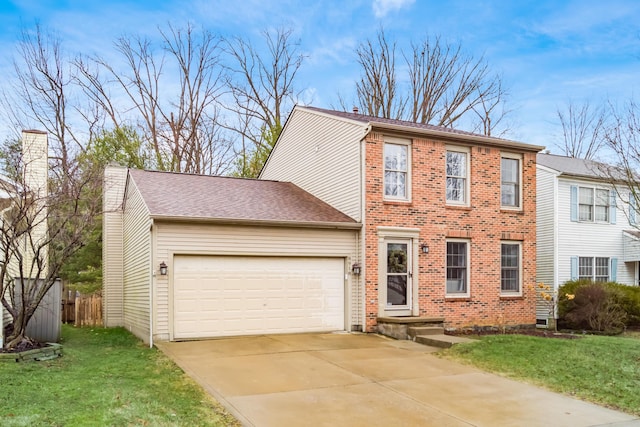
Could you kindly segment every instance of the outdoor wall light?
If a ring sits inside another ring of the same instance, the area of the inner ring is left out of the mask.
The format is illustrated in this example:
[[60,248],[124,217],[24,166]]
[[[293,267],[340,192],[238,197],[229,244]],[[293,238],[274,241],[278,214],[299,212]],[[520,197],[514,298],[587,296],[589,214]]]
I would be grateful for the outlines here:
[[422,243],[420,246],[422,253],[427,254],[428,254],[429,250],[429,246],[425,243]]
[[354,275],[360,275],[361,271],[361,265],[358,263],[354,263],[352,266],[352,271]]
[[167,271],[168,267],[164,261],[162,261],[159,266],[160,275],[164,275],[163,276],[167,275]]

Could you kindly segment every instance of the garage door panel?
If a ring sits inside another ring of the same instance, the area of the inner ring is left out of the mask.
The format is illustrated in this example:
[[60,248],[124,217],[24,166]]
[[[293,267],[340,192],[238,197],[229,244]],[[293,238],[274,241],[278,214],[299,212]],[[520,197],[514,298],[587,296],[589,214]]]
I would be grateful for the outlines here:
[[173,308],[174,339],[273,333],[314,332],[344,330],[344,261],[339,258],[208,256],[175,256],[173,270]]

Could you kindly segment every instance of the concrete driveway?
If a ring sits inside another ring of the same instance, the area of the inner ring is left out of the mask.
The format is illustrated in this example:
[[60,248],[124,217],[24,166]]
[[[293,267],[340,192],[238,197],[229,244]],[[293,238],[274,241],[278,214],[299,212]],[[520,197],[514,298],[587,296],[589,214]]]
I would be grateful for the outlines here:
[[640,420],[629,415],[597,406],[439,358],[431,354],[437,349],[406,341],[398,341],[375,335],[342,333],[338,334],[309,334],[244,337],[191,342],[157,343],[158,347],[200,384],[245,425],[250,426],[553,426],[640,426]]

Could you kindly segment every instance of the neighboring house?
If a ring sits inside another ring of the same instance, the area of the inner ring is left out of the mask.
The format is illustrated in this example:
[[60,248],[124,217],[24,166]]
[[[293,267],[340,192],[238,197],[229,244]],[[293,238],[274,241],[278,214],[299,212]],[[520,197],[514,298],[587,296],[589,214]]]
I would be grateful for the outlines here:
[[[27,191],[32,193],[38,202],[36,216],[33,220],[35,225],[28,235],[38,245],[38,239],[47,239],[47,207],[39,204],[45,202],[48,191],[48,142],[46,132],[35,130],[24,130],[21,135],[22,143],[22,153],[21,164],[23,168],[23,178],[17,183],[6,177],[0,177],[0,220],[10,213],[19,197],[18,192]],[[27,333],[31,338],[42,341],[58,341],[60,334],[61,314],[61,283],[57,282],[49,291],[36,311],[27,328]],[[17,260],[17,256],[13,256],[9,261],[7,270],[12,280],[17,280],[20,276],[29,277],[28,271],[24,271],[21,276]],[[31,265],[34,255],[26,241],[21,241],[22,250],[20,254],[23,258],[23,263],[25,270]],[[0,303],[0,317],[3,326],[0,330],[0,348],[4,339],[4,327],[12,321],[11,316]],[[47,258],[47,246],[43,246],[41,255],[44,261],[44,269],[42,273],[46,274]]]
[[[615,281],[629,285],[638,285],[640,275],[640,234],[637,229],[637,217],[635,208],[630,209],[629,200],[633,200],[626,187],[614,186],[604,172],[606,166],[593,161],[541,153],[537,157],[537,201],[538,205],[537,258],[537,281],[553,286],[554,291],[566,281],[585,278],[600,281]],[[537,312],[538,324],[546,324],[549,308],[541,301]]]
[[103,239],[103,275],[104,320],[106,326],[124,326],[146,342],[254,334],[350,330],[353,314],[347,303],[349,290],[354,287],[350,267],[358,258],[357,234],[360,226],[356,221],[291,183],[135,170],[108,167],[105,173]]
[[428,125],[371,117],[359,114],[296,106],[291,114],[259,178],[292,182],[362,224],[362,229],[355,234],[359,264],[360,276],[354,275],[347,296],[352,330],[375,331],[379,318],[443,317],[445,326],[455,328],[494,325],[535,325],[536,277],[536,155],[543,147]]

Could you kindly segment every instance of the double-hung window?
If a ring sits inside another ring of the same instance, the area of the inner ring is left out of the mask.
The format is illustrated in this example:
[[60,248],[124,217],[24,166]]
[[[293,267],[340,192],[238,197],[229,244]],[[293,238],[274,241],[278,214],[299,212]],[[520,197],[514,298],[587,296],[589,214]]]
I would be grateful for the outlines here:
[[[615,223],[614,216],[612,216],[612,194],[610,190],[597,188],[580,186],[581,187],[572,187],[572,191],[577,193],[577,220],[584,222],[608,222]],[[575,197],[572,193],[572,204]],[[575,220],[572,214],[572,220]]]
[[469,186],[468,179],[468,152],[462,149],[460,150],[451,149],[446,152],[446,197],[447,203],[458,204],[464,205],[468,204],[468,190]]
[[408,144],[384,143],[384,195],[385,199],[398,200],[409,200],[410,169],[410,153]]
[[501,158],[501,206],[508,208],[519,208],[521,201],[521,156],[507,154],[503,154]]
[[446,292],[447,296],[469,296],[469,290],[468,281],[469,279],[469,258],[468,254],[469,246],[468,241],[446,241]]
[[578,279],[587,279],[602,282],[606,282],[610,280],[610,258],[604,257],[578,257]]
[[521,295],[521,247],[520,243],[514,242],[516,243],[501,243],[501,293],[508,295]]

